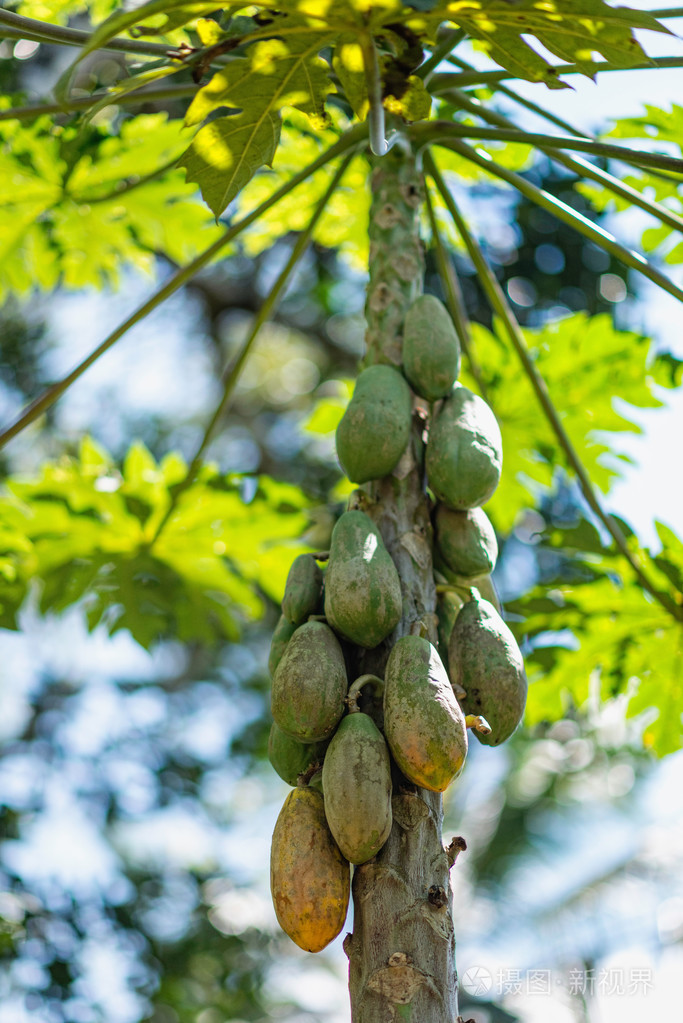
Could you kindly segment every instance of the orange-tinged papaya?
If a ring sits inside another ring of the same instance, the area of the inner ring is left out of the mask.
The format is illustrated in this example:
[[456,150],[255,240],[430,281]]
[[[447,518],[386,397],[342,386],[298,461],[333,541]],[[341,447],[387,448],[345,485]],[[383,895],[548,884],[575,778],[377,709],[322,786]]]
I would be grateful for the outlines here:
[[444,791],[461,770],[467,753],[468,741],[464,716],[455,698],[452,687],[437,651],[427,639],[416,636],[404,636],[394,645],[386,665],[384,697],[384,719],[385,735],[395,761],[405,776],[416,785],[435,791]]
[[342,719],[329,745],[323,765],[322,776],[325,811],[330,830],[343,855],[353,864],[361,864],[374,857],[388,839],[392,825],[391,795],[392,791],[390,757],[385,740],[373,721],[367,714],[356,711]]
[[311,554],[302,554],[295,559],[288,573],[282,605],[283,614],[288,621],[297,625],[305,621],[308,616],[316,612],[322,599],[323,577],[321,570]]
[[455,511],[442,504],[438,504],[434,519],[436,545],[446,565],[459,576],[472,577],[491,573],[495,567],[498,551],[497,541],[493,527],[485,512],[478,507],[464,511]]
[[271,708],[274,721],[283,732],[300,742],[309,743],[321,741],[331,736],[344,712],[348,684],[344,656],[339,643],[332,630],[324,623],[312,621],[299,626],[289,641],[273,678],[271,696]]
[[458,384],[436,414],[429,431],[425,464],[428,483],[438,500],[453,510],[465,510],[485,504],[493,494],[499,482],[502,465],[502,441],[499,426],[491,410],[484,400],[465,387]]
[[391,633],[400,620],[402,612],[402,595],[398,573],[379,531],[367,514],[354,510],[343,514],[335,525],[332,535],[325,585],[325,615],[329,623],[339,635],[364,648],[374,648]]
[[397,465],[409,441],[412,417],[412,400],[409,387],[399,371],[387,365],[373,365],[362,371],[358,376],[352,398],[337,428],[336,437],[337,452],[343,471],[350,480],[358,484],[389,475]]
[[491,727],[491,734],[475,733],[481,743],[493,746],[505,741],[514,731],[523,716],[526,699],[527,684],[521,652],[511,632],[491,603],[481,598],[473,591],[474,597],[462,607],[455,622],[449,644],[449,667],[453,683],[462,687],[468,695],[460,702],[465,713],[483,716]]
[[460,345],[451,317],[443,304],[434,295],[420,295],[410,306],[404,321],[402,358],[405,375],[417,394],[431,402],[447,396],[451,391],[459,373],[460,363]]
[[270,869],[272,898],[278,922],[287,935],[302,949],[312,952],[322,951],[340,932],[346,919],[350,890],[350,868],[333,839],[326,821],[322,794],[311,787],[298,786],[287,797],[277,820],[272,839]]

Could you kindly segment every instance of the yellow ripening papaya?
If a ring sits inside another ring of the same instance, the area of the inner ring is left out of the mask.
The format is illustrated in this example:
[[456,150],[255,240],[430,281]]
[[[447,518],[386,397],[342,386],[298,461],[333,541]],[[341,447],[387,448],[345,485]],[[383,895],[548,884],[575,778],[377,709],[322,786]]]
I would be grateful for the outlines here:
[[455,511],[442,504],[438,504],[434,518],[435,532],[435,542],[446,565],[459,576],[472,577],[491,573],[495,567],[498,551],[496,536],[492,525],[483,509],[478,507],[463,511]]
[[323,761],[328,741],[309,743],[303,743],[284,733],[274,721],[269,734],[268,749],[268,757],[271,764],[280,777],[291,786],[297,786],[298,775],[306,773],[314,763]]
[[499,426],[491,410],[484,400],[465,387],[458,384],[436,414],[430,428],[426,452],[426,471],[428,483],[438,500],[453,510],[465,510],[485,504],[493,494],[499,482],[502,465],[502,441]]
[[527,684],[522,655],[513,635],[492,604],[473,591],[473,599],[464,604],[456,619],[449,643],[449,667],[453,683],[462,687],[468,695],[460,701],[465,714],[482,715],[491,727],[490,735],[474,732],[481,743],[493,746],[500,744],[512,734],[522,719],[526,702]]
[[444,791],[462,769],[468,749],[467,731],[463,713],[455,698],[449,678],[434,646],[425,638],[410,635],[399,639],[392,649],[386,667],[384,683],[384,725],[386,738],[395,761],[405,776],[416,785],[434,791]]
[[341,932],[347,915],[350,890],[350,868],[331,835],[325,816],[323,796],[319,791],[306,786],[298,786],[287,797],[277,820],[272,839],[270,869],[272,899],[279,924],[288,936],[302,949],[313,952],[321,951]]
[[268,667],[271,678],[273,677],[289,641],[296,630],[297,626],[291,622],[283,615],[281,615],[273,633],[271,640],[268,663]]
[[297,625],[305,621],[307,617],[317,611],[322,598],[323,578],[322,572],[312,554],[300,554],[293,562],[288,573],[282,605],[283,614],[287,620]]
[[283,732],[301,742],[310,743],[321,741],[331,736],[343,714],[348,686],[344,656],[339,643],[331,628],[322,622],[311,621],[299,626],[289,641],[273,677],[271,696],[271,708],[274,721]]
[[354,510],[343,514],[336,523],[332,535],[325,584],[325,615],[330,625],[339,635],[364,648],[374,648],[391,633],[400,620],[402,612],[402,595],[398,573],[379,531],[367,514]]
[[388,839],[392,825],[391,795],[392,791],[390,757],[384,737],[368,714],[355,710],[342,719],[328,747],[322,769],[322,777],[325,811],[330,830],[343,855],[353,864],[361,864],[374,857]]
[[451,318],[446,308],[434,295],[420,295],[410,306],[404,321],[402,358],[405,375],[416,393],[427,400],[434,401],[447,396],[451,391],[459,373],[461,353],[459,341]]
[[337,428],[336,437],[337,454],[343,471],[352,482],[359,483],[381,478],[391,473],[398,463],[409,441],[412,421],[412,399],[409,387],[399,371],[388,365],[373,365],[362,371],[358,376],[352,398]]

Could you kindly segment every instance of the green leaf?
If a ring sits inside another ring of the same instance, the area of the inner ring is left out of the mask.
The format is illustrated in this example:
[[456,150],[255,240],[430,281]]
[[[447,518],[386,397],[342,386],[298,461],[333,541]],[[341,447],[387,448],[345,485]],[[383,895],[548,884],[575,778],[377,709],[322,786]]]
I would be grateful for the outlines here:
[[161,254],[179,262],[191,258],[213,240],[218,231],[193,188],[184,181],[182,172],[170,166],[187,144],[182,122],[169,120],[166,114],[144,114],[123,120],[118,136],[92,126],[80,132],[75,126],[61,127],[42,117],[28,127],[7,122],[0,125],[0,297],[12,292],[23,294],[37,288],[52,289],[59,280],[68,287],[117,283],[125,266],[135,266],[149,273],[154,269],[154,254]]
[[160,535],[155,539],[160,524],[170,507],[173,488],[184,478],[188,467],[176,454],[157,463],[143,445],[133,444],[120,471],[107,453],[86,438],[77,459],[67,457],[43,465],[39,479],[9,479],[6,496],[0,496],[0,625],[17,628],[17,615],[30,590],[37,588],[42,613],[59,613],[76,603],[82,604],[91,629],[103,623],[111,633],[126,627],[144,647],[166,637],[207,643],[238,638],[242,623],[263,613],[262,593],[279,601],[292,557],[292,546],[307,526],[307,501],[296,487],[260,478],[253,499],[244,501],[241,477],[221,477],[214,468],[202,467],[198,479],[184,491]]
[[341,84],[343,92],[353,111],[359,119],[363,120],[367,116],[368,108],[368,99],[366,79],[362,48],[357,41],[355,35],[344,35],[337,41],[332,62],[334,70]]
[[[658,408],[662,402],[655,396],[649,340],[634,333],[615,329],[608,314],[591,317],[581,313],[525,332],[527,343],[557,408],[561,409],[564,427],[595,485],[606,493],[613,479],[621,475],[624,461],[619,457],[618,436],[625,432],[640,432],[627,407]],[[519,512],[552,488],[558,467],[573,475],[526,378],[521,375],[518,360],[496,325],[495,335],[475,323],[471,329],[478,362],[482,368],[488,399],[501,425],[505,456],[502,482],[489,506],[502,529],[510,528]],[[620,399],[618,410],[614,401]]]
[[302,111],[320,128],[324,122],[324,99],[332,87],[327,78],[329,67],[318,55],[318,51],[330,38],[311,31],[282,40],[272,39],[250,46],[247,57],[234,59],[202,88],[189,107],[186,118],[188,125],[199,123],[216,110],[226,106],[236,108],[241,112],[211,122],[200,130],[180,163],[188,169],[188,179],[199,183],[204,199],[218,217],[262,165],[271,165],[280,137],[280,111],[283,106],[292,106]]
[[[116,11],[96,28],[86,45],[81,48],[77,57],[62,74],[54,90],[58,103],[67,102],[72,79],[77,67],[89,54],[102,47],[110,40],[116,36],[129,31],[134,26],[143,25],[148,19],[162,15],[162,31],[182,25],[202,15],[214,13],[216,5],[209,2],[188,2],[188,0],[150,0],[150,2],[136,7],[132,10]],[[229,2],[224,1],[222,5],[224,9],[236,9],[245,5],[236,0]]]
[[279,115],[268,111],[245,111],[239,114],[214,120],[200,130],[189,148],[179,161],[179,165],[186,168],[188,182],[197,182],[201,189],[203,198],[217,218],[263,164],[271,164],[278,145],[281,125]]
[[223,69],[215,73],[210,82],[199,91],[187,111],[186,124],[191,125],[199,123],[215,110],[222,107],[275,112],[288,104],[309,115],[314,124],[324,122],[324,101],[332,86],[328,79],[329,65],[318,56],[318,52],[331,37],[311,32],[286,40],[272,39],[254,44],[249,48],[247,57],[234,59]]
[[[612,129],[605,137],[610,137],[646,140],[652,144],[646,148],[658,151],[673,151],[683,155],[683,107],[674,103],[669,110],[646,104],[642,115],[616,120]],[[679,216],[683,216],[683,180],[674,176],[660,176],[640,170],[622,177],[623,183],[648,196]],[[646,252],[658,251],[668,265],[683,263],[683,244],[680,239],[680,231],[664,224],[653,227],[645,228],[641,236],[641,245]],[[606,210],[623,212],[633,208],[625,199],[615,198],[608,190],[594,184],[580,183],[575,187],[591,201],[596,210],[601,212]]]
[[474,39],[480,40],[490,57],[516,76],[533,81],[544,81],[551,89],[568,87],[558,77],[551,64],[525,41],[524,36],[533,36],[548,50],[563,61],[576,64],[579,70],[591,77],[590,64],[596,51],[613,65],[626,68],[647,61],[647,57],[631,30],[637,28],[669,33],[667,29],[646,12],[623,7],[611,7],[602,0],[555,0],[551,3],[539,3],[535,0],[489,0],[485,3],[464,1],[454,3],[443,2],[432,14],[442,13],[460,26]]
[[[334,193],[315,229],[313,239],[325,247],[336,248],[355,270],[365,273],[367,269],[368,247],[367,228],[370,198],[368,179],[369,167],[364,156],[359,155],[352,162],[345,173],[342,185]],[[331,110],[331,127],[311,133],[307,117],[296,111],[288,112],[284,122],[282,136],[271,170],[258,172],[236,199],[236,216],[245,215],[335,142],[347,125],[346,119],[338,112]],[[333,169],[323,168],[278,202],[276,206],[252,225],[242,236],[242,243],[248,255],[255,255],[270,247],[275,240],[287,232],[302,230],[308,223],[313,207],[322,197],[329,184]]]
[[111,14],[119,5],[118,0],[22,0],[17,9],[17,13],[22,16],[54,24],[67,24],[70,18],[87,11],[92,23],[96,24]]
[[389,112],[402,117],[408,122],[412,122],[428,118],[430,114],[432,99],[422,80],[416,76],[409,76],[406,80],[406,88],[400,98],[390,95],[384,99],[384,106]]

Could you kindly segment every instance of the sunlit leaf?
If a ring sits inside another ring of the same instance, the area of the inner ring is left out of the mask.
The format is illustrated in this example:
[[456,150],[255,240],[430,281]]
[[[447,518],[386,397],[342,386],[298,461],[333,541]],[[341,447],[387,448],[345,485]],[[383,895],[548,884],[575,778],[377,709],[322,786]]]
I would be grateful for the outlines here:
[[297,488],[264,478],[254,481],[246,497],[241,477],[223,477],[207,466],[172,508],[173,490],[184,478],[188,467],[174,454],[157,463],[144,445],[132,444],[120,470],[104,451],[85,438],[79,459],[65,458],[43,464],[38,480],[9,479],[6,496],[0,497],[0,624],[16,629],[18,612],[30,591],[37,589],[42,613],[58,613],[81,601],[91,628],[103,622],[112,633],[125,627],[144,647],[164,638],[209,642],[237,638],[243,623],[263,613],[262,593],[279,601],[298,538],[305,531],[307,501]]

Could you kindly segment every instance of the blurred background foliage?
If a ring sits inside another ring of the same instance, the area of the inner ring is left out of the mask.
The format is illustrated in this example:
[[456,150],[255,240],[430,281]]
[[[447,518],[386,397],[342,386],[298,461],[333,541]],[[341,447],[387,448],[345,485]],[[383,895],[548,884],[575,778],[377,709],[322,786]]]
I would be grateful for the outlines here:
[[[33,427],[1,453],[8,486],[0,501],[2,755],[0,772],[0,1023],[215,1023],[265,1020],[342,1022],[349,1019],[340,942],[314,959],[299,952],[276,926],[267,891],[268,837],[286,789],[266,762],[269,708],[266,654],[288,565],[300,549],[324,549],[346,492],[334,455],[333,433],[363,349],[364,166],[360,158],[351,171],[357,238],[337,253],[333,217],[304,260],[274,320],[265,327],[202,469],[191,488],[177,492],[219,393],[218,381],[289,253],[290,241],[257,228],[228,260],[211,266],[118,346]],[[491,510],[502,550],[495,580],[525,650],[532,682],[528,724],[502,749],[472,748],[465,777],[447,798],[447,827],[469,842],[454,870],[460,972],[487,970],[491,984],[463,990],[462,1014],[477,1020],[612,1021],[598,985],[571,988],[570,971],[653,967],[680,958],[683,916],[680,755],[657,763],[646,747],[669,753],[680,748],[680,630],[629,580],[591,516],[503,341],[469,260],[453,250],[488,396],[503,426],[507,470]],[[628,406],[652,408],[680,381],[682,353],[644,337],[633,279],[619,263],[535,206],[480,177],[467,188],[467,209],[596,482],[605,492],[626,463],[619,435],[636,429]],[[75,205],[54,218],[37,216],[49,199],[38,190],[22,215],[37,222],[28,264],[4,284],[10,294],[0,314],[0,412],[7,421],[119,319],[122,294],[131,303],[147,291],[141,271],[163,276],[213,238],[213,220],[175,170],[168,173],[177,201],[162,233],[167,192],[142,187],[125,221],[106,200],[82,223]],[[110,189],[140,152],[97,126],[73,136],[36,120],[33,138],[48,137],[54,169],[66,160],[80,189]],[[4,94],[38,93],[63,56],[41,45],[17,62],[9,40],[1,43],[0,82]],[[604,215],[577,194],[572,177],[518,151],[507,163],[599,223]],[[172,104],[129,121],[128,138],[154,142],[153,161],[176,155]],[[58,280],[51,257],[83,244],[92,258],[64,268],[60,290],[19,300],[41,258],[48,289]],[[683,547],[662,525],[654,560],[664,578],[683,583]],[[553,999],[526,997],[528,972],[553,969]],[[112,55],[94,54],[82,73],[106,84]],[[425,288],[442,295],[430,250]],[[259,201],[264,184],[256,177],[243,203]],[[20,12],[46,19],[42,3],[26,2]],[[61,22],[77,9],[67,3],[51,13]],[[156,530],[170,508],[175,516],[158,540]],[[103,2],[89,7],[101,19],[113,5]],[[28,150],[23,161],[29,180],[36,170]],[[298,216],[296,194],[283,217]]]

